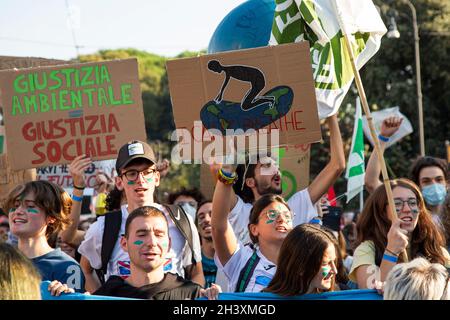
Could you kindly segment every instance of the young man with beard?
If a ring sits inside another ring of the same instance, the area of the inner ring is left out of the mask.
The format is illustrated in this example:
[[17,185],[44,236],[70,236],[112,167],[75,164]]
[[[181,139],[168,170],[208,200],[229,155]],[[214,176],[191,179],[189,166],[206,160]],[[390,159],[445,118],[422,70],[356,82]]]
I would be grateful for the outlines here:
[[130,261],[128,253],[124,251],[120,245],[120,235],[125,233],[125,222],[130,212],[137,208],[144,206],[152,206],[164,212],[169,223],[169,233],[172,243],[164,268],[165,272],[172,272],[186,278],[203,285],[204,281],[201,259],[200,243],[197,230],[193,220],[188,216],[189,223],[192,233],[193,251],[164,206],[154,203],[154,192],[160,181],[160,175],[156,168],[156,159],[153,151],[147,143],[140,141],[131,141],[120,148],[116,163],[117,176],[115,180],[116,187],[120,192],[125,194],[126,204],[121,205],[120,229],[117,233],[116,240],[109,260],[105,264],[102,260],[102,251],[106,216],[112,214],[114,211],[108,213],[104,216],[99,217],[96,223],[92,224],[86,233],[85,238],[78,249],[82,256],[80,263],[86,276],[86,287],[88,291],[92,292],[99,288],[101,283],[94,269],[99,270],[106,267],[106,279],[113,275],[117,275],[125,279],[130,276]]
[[195,221],[198,229],[201,241],[202,265],[204,275],[205,279],[205,288],[209,287],[216,282],[217,267],[214,261],[214,257],[215,251],[213,242],[212,237],[211,220],[212,208],[212,200],[207,200],[201,203],[200,202],[197,212]]
[[120,246],[129,255],[131,275],[125,280],[118,276],[111,276],[105,284],[93,294],[102,295],[157,300],[177,300],[194,299],[203,296],[214,299],[220,290],[217,286],[205,290],[199,285],[183,278],[176,274],[164,272],[164,265],[171,247],[168,222],[163,212],[151,206],[145,206],[136,209],[129,214],[125,226],[125,233],[120,240]]
[[[282,188],[281,174],[275,160],[269,157],[259,158],[256,164],[241,164],[236,167],[237,181],[233,186],[234,192],[231,193],[230,202],[230,206],[229,221],[239,241],[246,243],[250,241],[248,230],[249,216],[254,203],[265,194],[282,194]],[[327,191],[342,173],[345,168],[345,159],[341,135],[338,123],[337,115],[333,115],[326,119],[330,132],[330,153],[331,157],[329,162],[315,178],[307,188],[299,191],[292,196],[287,202],[289,206],[294,214],[293,227],[302,223],[315,222],[320,222],[315,220],[318,216],[314,205]],[[228,176],[232,176],[232,173],[223,168],[222,171]]]

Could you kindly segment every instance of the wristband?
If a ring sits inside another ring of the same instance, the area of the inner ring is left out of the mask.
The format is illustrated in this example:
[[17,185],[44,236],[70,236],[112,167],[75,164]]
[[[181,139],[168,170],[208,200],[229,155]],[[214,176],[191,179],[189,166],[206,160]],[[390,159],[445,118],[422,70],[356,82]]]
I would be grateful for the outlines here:
[[73,188],[77,189],[78,190],[84,190],[85,188],[85,186],[81,187],[77,186],[74,184],[73,183]]
[[383,141],[384,142],[388,142],[389,141],[389,137],[385,137],[380,134],[378,136],[379,140]]
[[399,255],[399,253],[397,253],[397,254],[387,248],[385,248],[385,252],[386,251],[392,255],[398,257]]
[[229,185],[234,184],[237,180],[238,177],[236,173],[235,172],[230,175],[231,174],[225,175],[221,168],[218,171],[218,175],[217,177],[219,181],[227,185]]
[[75,196],[77,195],[72,194],[72,200],[79,202],[82,202],[83,198],[84,197]]
[[398,259],[398,257],[395,257],[385,254],[383,256],[384,261],[385,260],[393,263],[397,263]]

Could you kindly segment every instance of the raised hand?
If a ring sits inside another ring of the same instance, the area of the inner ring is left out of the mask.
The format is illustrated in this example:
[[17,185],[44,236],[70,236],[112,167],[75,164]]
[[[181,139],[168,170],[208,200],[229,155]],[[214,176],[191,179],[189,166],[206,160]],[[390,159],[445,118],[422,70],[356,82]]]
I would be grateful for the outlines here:
[[389,251],[394,253],[394,254],[398,255],[404,250],[405,250],[408,244],[408,232],[405,230],[401,228],[401,222],[403,222],[399,219],[396,219],[392,224],[387,236],[388,240],[387,247],[386,247]]
[[397,132],[400,127],[403,120],[404,119],[396,116],[392,116],[384,119],[381,126],[380,130],[380,134],[385,137],[390,137],[396,132]]
[[69,171],[73,179],[73,184],[76,186],[80,187],[84,187],[86,186],[85,177],[85,170],[92,164],[92,160],[84,155],[79,155],[81,156],[76,157],[69,166]]

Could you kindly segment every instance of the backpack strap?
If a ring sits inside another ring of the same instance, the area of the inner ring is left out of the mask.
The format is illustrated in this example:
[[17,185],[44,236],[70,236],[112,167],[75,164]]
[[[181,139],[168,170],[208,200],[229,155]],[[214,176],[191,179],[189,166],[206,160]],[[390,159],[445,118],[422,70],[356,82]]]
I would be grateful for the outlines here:
[[239,276],[235,290],[235,292],[244,292],[247,287],[250,280],[254,272],[254,271],[260,260],[260,258],[257,254],[257,250],[254,250],[252,256],[249,258],[244,267],[241,271]]
[[100,269],[96,269],[96,272],[102,284],[105,282],[105,278],[107,271],[107,266],[112,254],[115,245],[119,236],[120,229],[122,222],[122,214],[121,210],[115,210],[105,214],[104,230],[102,239],[101,256],[102,265]]
[[164,205],[168,210],[170,216],[172,220],[177,227],[180,232],[186,240],[191,251],[192,255],[191,260],[194,266],[197,262],[194,256],[193,240],[192,229],[186,213],[182,207],[178,205]]

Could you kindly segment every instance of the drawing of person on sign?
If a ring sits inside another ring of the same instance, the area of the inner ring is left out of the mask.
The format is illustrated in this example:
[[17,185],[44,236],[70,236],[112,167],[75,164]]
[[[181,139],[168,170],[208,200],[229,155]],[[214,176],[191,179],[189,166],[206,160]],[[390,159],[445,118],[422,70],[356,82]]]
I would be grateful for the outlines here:
[[[217,96],[203,107],[200,114],[204,126],[209,129],[220,129],[224,134],[226,129],[241,129],[245,131],[249,129],[260,129],[272,123],[289,112],[293,101],[293,90],[286,86],[278,86],[269,90],[260,96],[260,94],[266,85],[266,79],[263,71],[256,67],[241,65],[226,65],[217,60],[210,60],[207,65],[208,71],[220,74],[224,73],[225,77]],[[224,93],[231,79],[237,80],[243,83],[248,83],[252,86],[245,94],[240,102],[227,101],[223,99]]]

